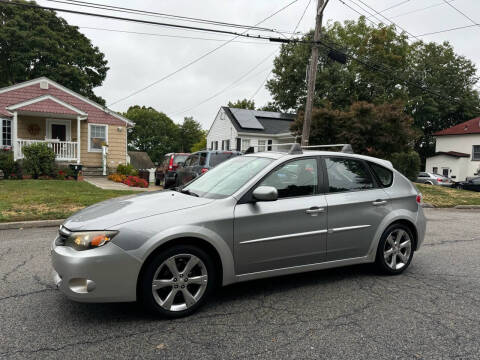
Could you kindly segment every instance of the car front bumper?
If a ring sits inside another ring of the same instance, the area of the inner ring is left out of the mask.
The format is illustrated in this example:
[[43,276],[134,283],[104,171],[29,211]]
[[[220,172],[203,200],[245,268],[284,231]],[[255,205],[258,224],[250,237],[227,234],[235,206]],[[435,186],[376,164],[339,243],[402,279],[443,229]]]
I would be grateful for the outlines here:
[[53,276],[56,287],[70,299],[81,302],[127,302],[136,300],[136,288],[138,275],[141,267],[141,262],[114,244],[110,243],[97,249],[79,251],[67,246],[57,246],[54,241],[51,250],[51,257],[54,270]]

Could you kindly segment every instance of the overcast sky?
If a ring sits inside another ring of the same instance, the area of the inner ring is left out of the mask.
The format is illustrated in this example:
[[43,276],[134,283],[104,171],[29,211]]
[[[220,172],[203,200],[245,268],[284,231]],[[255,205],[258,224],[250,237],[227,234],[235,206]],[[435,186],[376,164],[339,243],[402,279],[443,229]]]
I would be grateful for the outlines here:
[[[193,116],[205,129],[209,128],[219,108],[232,100],[251,97],[262,84],[272,67],[272,61],[279,48],[278,44],[246,39],[237,39],[175,75],[125,100],[110,106],[114,111],[125,111],[134,104],[149,106],[166,113],[177,123],[181,123],[184,116]],[[96,89],[96,93],[106,99],[108,105],[158,80],[225,42],[234,36],[166,28],[154,25],[149,25],[60,13],[71,24],[77,26],[105,55],[110,68],[103,86]],[[158,12],[241,24],[254,25],[293,0],[150,0],[122,1],[87,0],[92,2]],[[355,0],[363,9],[356,7],[351,0],[342,0],[362,13],[371,12],[362,2],[379,12],[392,6],[382,14],[413,35],[417,35],[472,24],[468,19],[440,0]],[[480,67],[480,26],[422,37],[423,41],[452,42],[456,52],[471,59]],[[310,0],[299,0],[261,25],[266,27],[291,32],[295,27]],[[358,14],[344,5],[340,0],[330,0],[325,12],[324,21],[340,21],[359,18]],[[476,22],[480,22],[480,0],[452,0],[452,4]],[[316,0],[312,0],[298,30],[304,33],[313,27]],[[40,0],[39,5],[101,13],[99,9],[89,9]],[[271,99],[268,91],[263,86],[254,98],[256,106],[264,105]],[[144,17],[116,12],[116,16],[141,18],[154,21],[174,22],[170,20],[155,17]],[[217,41],[167,37],[158,35],[169,35],[214,39]],[[117,30],[157,35],[137,34],[108,31],[99,29]],[[414,13],[409,13],[435,4],[439,5]],[[232,84],[246,73],[250,73],[242,81]],[[222,91],[220,95],[208,101],[203,101]],[[375,16],[387,23],[379,14]]]

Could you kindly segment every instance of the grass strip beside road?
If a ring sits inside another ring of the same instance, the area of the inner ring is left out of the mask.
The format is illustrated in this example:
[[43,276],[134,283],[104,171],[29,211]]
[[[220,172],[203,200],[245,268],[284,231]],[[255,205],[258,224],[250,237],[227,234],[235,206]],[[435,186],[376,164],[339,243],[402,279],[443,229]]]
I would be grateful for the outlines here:
[[440,186],[420,184],[415,184],[423,196],[423,200],[425,203],[429,203],[437,207],[445,207],[443,208],[453,207],[459,205],[480,205],[480,192],[469,191],[467,190],[456,189]]
[[85,207],[101,201],[116,197],[139,193],[138,191],[104,190],[96,187],[86,182],[82,182],[62,180],[0,180],[0,222],[60,219],[68,217],[79,210]]

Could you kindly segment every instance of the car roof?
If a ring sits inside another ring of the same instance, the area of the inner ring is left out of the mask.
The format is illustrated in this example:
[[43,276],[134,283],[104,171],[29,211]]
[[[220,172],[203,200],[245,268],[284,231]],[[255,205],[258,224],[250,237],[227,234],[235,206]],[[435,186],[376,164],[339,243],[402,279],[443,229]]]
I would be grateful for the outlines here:
[[308,150],[304,150],[302,154],[289,154],[285,152],[281,152],[273,151],[252,153],[244,156],[258,156],[265,157],[273,159],[281,159],[300,158],[308,156],[320,156],[339,157],[343,157],[360,159],[372,162],[388,168],[393,170],[393,166],[390,161],[378,158],[357,154],[338,152],[328,151]]

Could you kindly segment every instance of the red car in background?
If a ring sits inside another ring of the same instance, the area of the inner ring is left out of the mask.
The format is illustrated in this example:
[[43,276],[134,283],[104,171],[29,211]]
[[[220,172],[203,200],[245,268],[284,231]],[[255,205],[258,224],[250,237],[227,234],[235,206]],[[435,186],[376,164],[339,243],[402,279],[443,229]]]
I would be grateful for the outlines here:
[[184,163],[190,154],[188,153],[169,153],[164,156],[163,162],[157,167],[155,174],[155,184],[163,186],[165,188],[169,188],[175,185],[176,181],[177,173],[177,168]]

